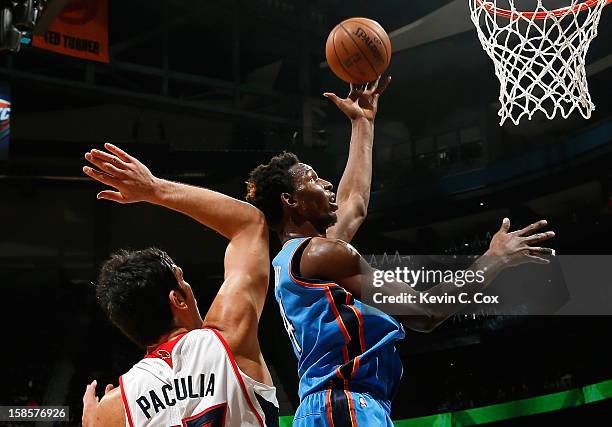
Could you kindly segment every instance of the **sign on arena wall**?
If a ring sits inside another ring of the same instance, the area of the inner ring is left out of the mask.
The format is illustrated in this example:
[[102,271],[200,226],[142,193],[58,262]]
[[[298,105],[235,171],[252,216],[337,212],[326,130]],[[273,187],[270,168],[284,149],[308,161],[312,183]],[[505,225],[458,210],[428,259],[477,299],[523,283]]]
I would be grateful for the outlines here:
[[9,86],[5,84],[0,84],[0,160],[5,160],[8,156],[9,143],[10,123],[11,106]]
[[108,0],[70,0],[62,11],[51,24],[45,36],[33,36],[33,46],[75,57],[109,63],[108,42]]

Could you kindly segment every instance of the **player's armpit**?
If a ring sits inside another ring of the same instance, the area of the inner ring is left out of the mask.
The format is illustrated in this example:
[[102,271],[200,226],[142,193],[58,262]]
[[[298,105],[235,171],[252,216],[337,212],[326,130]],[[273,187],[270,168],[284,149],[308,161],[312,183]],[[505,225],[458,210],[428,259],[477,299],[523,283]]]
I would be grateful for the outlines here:
[[[322,238],[313,238],[306,247],[302,256],[300,266],[302,278],[329,281],[333,281],[347,290],[357,298],[362,300],[362,294],[365,289],[373,287],[375,270],[367,263],[354,247],[347,243],[339,240]],[[426,306],[417,304],[408,304],[403,307],[404,315],[399,318],[405,326],[411,329],[423,332],[428,332],[434,329],[438,322],[436,314]],[[377,292],[386,295],[398,295],[403,292],[419,294],[408,285],[400,281],[388,281],[382,288],[377,288]],[[375,307],[384,312],[391,313],[393,308],[380,303]]]
[[262,358],[257,336],[259,319],[263,309],[268,289],[270,266],[268,240],[268,230],[262,215],[262,220],[247,227],[230,241],[226,251],[224,264],[225,268],[224,281],[205,318],[204,325],[218,330],[227,342],[238,363],[239,367],[252,378],[258,381],[271,384],[271,379]]

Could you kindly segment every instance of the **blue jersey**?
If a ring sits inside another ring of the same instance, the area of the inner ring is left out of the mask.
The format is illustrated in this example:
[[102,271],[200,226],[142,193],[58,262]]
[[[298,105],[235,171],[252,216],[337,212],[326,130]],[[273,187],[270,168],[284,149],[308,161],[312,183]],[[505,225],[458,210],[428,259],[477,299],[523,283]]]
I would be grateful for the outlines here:
[[394,343],[405,336],[403,328],[395,319],[374,308],[361,303],[343,288],[335,283],[300,278],[299,267],[302,252],[311,238],[299,238],[288,241],[273,261],[275,276],[275,296],[298,362],[299,388],[300,400],[314,392],[332,388],[371,393],[376,398],[389,401],[393,398],[402,374],[402,364]]

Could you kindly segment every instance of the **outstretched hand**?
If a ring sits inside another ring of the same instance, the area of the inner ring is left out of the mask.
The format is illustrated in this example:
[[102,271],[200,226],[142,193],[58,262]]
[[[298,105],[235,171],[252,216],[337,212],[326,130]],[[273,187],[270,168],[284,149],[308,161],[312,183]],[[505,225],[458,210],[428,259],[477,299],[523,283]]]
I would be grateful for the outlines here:
[[[95,380],[86,386],[85,392],[83,396],[83,403],[82,426],[85,427],[90,427],[94,425],[95,421],[96,414],[98,407],[99,403],[99,399],[96,393],[97,380]],[[108,384],[105,389],[105,395],[115,388],[112,384]]]
[[109,143],[103,144],[108,152],[94,149],[85,154],[85,159],[98,169],[87,166],[83,167],[83,172],[94,180],[114,188],[117,191],[105,190],[97,194],[97,198],[109,200],[124,204],[150,200],[154,194],[156,186],[157,179],[144,164],[124,151]]
[[508,266],[514,266],[529,262],[547,264],[551,261],[542,257],[548,255],[555,255],[554,249],[534,245],[550,239],[556,235],[553,231],[540,232],[536,232],[547,225],[547,220],[541,220],[528,226],[516,231],[510,232],[510,221],[507,217],[503,219],[501,227],[493,237],[487,254],[501,257]]
[[381,83],[381,76],[376,81],[363,85],[350,85],[350,92],[347,98],[343,99],[334,94],[326,91],[323,95],[332,101],[349,119],[354,120],[364,118],[370,121],[374,120],[376,115],[379,97],[384,92],[391,80],[391,76],[389,76]]

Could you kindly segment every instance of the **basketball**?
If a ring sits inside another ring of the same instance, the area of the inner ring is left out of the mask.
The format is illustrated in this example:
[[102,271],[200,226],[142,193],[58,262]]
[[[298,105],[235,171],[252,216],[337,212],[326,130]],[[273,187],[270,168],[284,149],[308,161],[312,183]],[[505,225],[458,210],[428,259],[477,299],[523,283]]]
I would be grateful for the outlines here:
[[326,44],[326,58],[329,65],[334,74],[343,80],[350,83],[361,84],[376,80],[388,68],[391,57],[391,43],[388,35],[379,23],[368,18],[356,17],[342,21],[330,32]]

